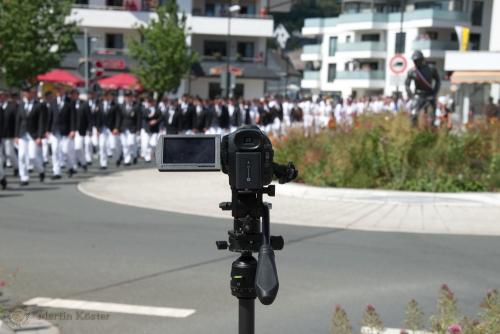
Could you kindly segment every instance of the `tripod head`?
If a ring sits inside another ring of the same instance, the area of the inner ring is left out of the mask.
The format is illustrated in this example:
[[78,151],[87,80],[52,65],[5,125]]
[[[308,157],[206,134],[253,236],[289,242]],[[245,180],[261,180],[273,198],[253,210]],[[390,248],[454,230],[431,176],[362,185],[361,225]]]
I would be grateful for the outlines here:
[[[271,204],[263,201],[263,194],[275,196],[275,186],[270,184],[274,176],[279,179],[280,184],[289,182],[296,178],[298,173],[291,161],[286,165],[280,165],[273,162],[274,153],[271,142],[267,136],[256,126],[245,126],[222,138],[221,147],[221,163],[222,171],[228,175],[232,193],[232,202],[224,202],[219,205],[222,210],[231,210],[234,221],[234,228],[228,232],[229,236],[229,242],[221,241],[216,242],[218,248],[241,253],[240,258],[233,263],[231,275],[231,286],[232,294],[239,298],[248,299],[258,297],[262,304],[269,305],[274,301],[279,288],[279,284],[275,262],[274,250],[282,250],[284,243],[282,236],[271,236],[269,212]],[[259,253],[257,262],[251,255],[255,252]]]

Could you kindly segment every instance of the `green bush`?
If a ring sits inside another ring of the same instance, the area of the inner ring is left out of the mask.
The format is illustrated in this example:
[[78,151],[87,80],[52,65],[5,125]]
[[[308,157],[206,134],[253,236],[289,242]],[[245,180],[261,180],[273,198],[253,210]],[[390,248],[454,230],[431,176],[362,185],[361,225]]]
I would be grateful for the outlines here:
[[500,125],[475,125],[460,133],[450,133],[445,129],[433,131],[419,130],[412,127],[407,115],[372,114],[359,117],[354,128],[341,128],[325,130],[318,134],[307,137],[300,131],[293,131],[281,140],[275,143],[275,159],[280,162],[293,161],[299,169],[299,182],[320,186],[358,188],[374,188],[404,190],[443,192],[476,191],[498,191],[500,187]]

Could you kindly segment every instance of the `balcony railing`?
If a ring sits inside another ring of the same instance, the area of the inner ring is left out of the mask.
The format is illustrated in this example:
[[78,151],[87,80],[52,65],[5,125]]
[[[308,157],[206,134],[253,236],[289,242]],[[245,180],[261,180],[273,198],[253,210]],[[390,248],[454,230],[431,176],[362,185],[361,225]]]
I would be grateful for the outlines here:
[[316,44],[314,45],[305,45],[303,49],[303,54],[320,54],[321,52],[321,44]]
[[368,41],[366,42],[341,43],[337,44],[337,52],[343,52],[364,51],[385,51],[387,50],[387,46],[385,42],[374,42]]
[[95,48],[91,51],[93,51],[93,53],[100,55],[128,55],[129,53],[129,49],[125,49],[109,48]]
[[306,70],[303,75],[303,80],[319,80],[320,78],[320,71]]
[[150,9],[146,8],[136,8],[124,6],[108,6],[104,5],[86,4],[73,4],[73,8],[80,9],[102,10],[119,11],[150,11]]
[[437,50],[442,51],[449,50],[453,51],[458,50],[459,46],[458,47],[458,42],[436,41],[437,40],[417,40],[415,41],[414,41],[412,46],[414,51],[415,50]]
[[[344,13],[335,18],[310,18],[305,20],[304,28],[317,28],[333,26],[344,23],[349,23],[372,22],[376,23],[395,22],[399,22],[401,18],[401,14],[399,12],[395,13],[376,13],[365,12],[361,13]],[[435,9],[417,9],[419,10],[407,11],[404,14],[404,21],[409,21],[429,19],[456,22],[465,22],[470,21],[469,13],[458,11],[451,11]]]
[[[230,62],[235,62],[256,63],[262,63],[264,58],[260,57],[247,57],[235,56],[231,56],[230,58]],[[201,61],[222,62],[227,62],[227,59],[228,60],[226,56],[222,56],[214,55],[212,56],[200,56]]]
[[[455,11],[451,11],[435,9],[418,9],[420,10],[409,11],[404,13],[404,20],[407,21],[422,20],[429,19],[446,21],[459,22],[470,21],[469,14],[465,12]],[[399,22],[401,18],[400,13],[391,13],[389,16],[389,20],[392,22]]]
[[385,72],[381,71],[340,71],[342,72],[337,72],[336,77],[336,79],[345,80],[384,80],[385,78]]

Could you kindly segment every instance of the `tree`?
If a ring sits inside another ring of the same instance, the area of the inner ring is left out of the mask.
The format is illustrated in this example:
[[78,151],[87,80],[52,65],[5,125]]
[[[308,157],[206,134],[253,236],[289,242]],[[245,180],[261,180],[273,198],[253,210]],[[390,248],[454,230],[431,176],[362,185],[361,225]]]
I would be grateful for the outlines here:
[[67,22],[67,18],[71,12],[72,0],[32,0],[28,1],[0,0],[0,65],[5,72],[5,79],[8,86],[19,87],[26,81],[33,81],[36,76],[59,66],[64,55],[74,50],[76,46],[73,37],[79,32],[75,22]]
[[175,0],[170,0],[167,4],[157,7],[157,19],[152,19],[148,26],[142,26],[138,28],[140,40],[130,40],[129,47],[132,57],[138,61],[138,66],[132,70],[138,77],[144,88],[160,93],[175,91],[179,86],[183,77],[190,69],[196,57],[187,46],[185,30],[186,26],[186,15],[178,16],[178,7]]

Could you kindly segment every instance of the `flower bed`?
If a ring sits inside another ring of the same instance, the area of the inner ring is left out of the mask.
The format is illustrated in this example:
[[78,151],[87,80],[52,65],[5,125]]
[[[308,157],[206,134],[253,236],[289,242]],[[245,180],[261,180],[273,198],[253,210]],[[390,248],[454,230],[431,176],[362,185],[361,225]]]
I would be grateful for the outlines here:
[[281,140],[275,143],[275,159],[279,162],[293,161],[300,171],[298,181],[317,186],[356,188],[370,188],[421,191],[444,192],[475,191],[500,191],[500,124],[483,125],[479,124],[469,126],[467,130],[460,133],[450,133],[445,129],[433,131],[418,130],[412,127],[406,114],[399,114],[395,116],[383,114],[362,115],[357,119],[355,126],[351,127],[324,130],[318,134],[306,137],[302,131],[293,131]]

